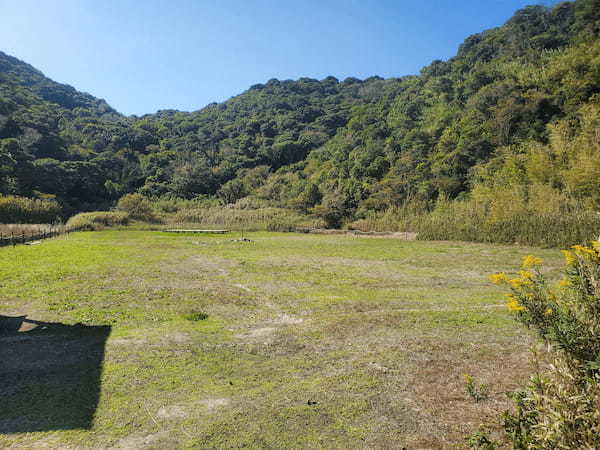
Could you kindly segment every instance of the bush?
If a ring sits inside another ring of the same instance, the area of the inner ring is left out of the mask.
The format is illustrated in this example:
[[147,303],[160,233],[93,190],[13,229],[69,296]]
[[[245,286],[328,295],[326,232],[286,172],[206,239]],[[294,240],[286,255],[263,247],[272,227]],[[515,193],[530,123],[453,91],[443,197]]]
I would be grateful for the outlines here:
[[129,225],[129,217],[127,213],[122,211],[108,212],[99,211],[101,212],[95,212],[81,213],[74,216],[69,219],[66,225],[69,230],[80,230],[95,231],[103,229],[106,227],[121,226]]
[[150,201],[142,195],[137,193],[132,193],[124,196],[118,201],[116,209],[127,213],[131,219],[149,222],[155,222],[156,220]]
[[60,219],[62,210],[59,204],[53,200],[44,200],[27,198],[23,197],[8,196],[6,197],[0,197],[0,222],[5,224],[10,223],[33,224],[44,223],[53,223]]
[[574,245],[571,250],[565,251],[566,263],[565,276],[556,287],[550,287],[539,269],[540,259],[530,256],[524,259],[520,276],[510,279],[503,273],[492,276],[494,282],[509,285],[512,291],[508,298],[508,308],[515,313],[518,320],[537,331],[544,341],[552,347],[555,361],[547,372],[536,374],[531,380],[527,390],[521,393],[515,394],[516,412],[505,414],[505,428],[511,437],[514,448],[578,448],[593,449],[600,448],[600,282],[600,242],[594,242],[589,246]]

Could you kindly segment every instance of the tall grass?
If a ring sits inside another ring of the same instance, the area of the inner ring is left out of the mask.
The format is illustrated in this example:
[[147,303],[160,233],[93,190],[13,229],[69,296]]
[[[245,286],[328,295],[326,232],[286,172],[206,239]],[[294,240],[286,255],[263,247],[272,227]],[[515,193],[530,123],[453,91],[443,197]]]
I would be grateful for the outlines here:
[[66,225],[69,230],[84,230],[93,231],[100,230],[107,227],[122,226],[128,225],[129,221],[129,216],[126,212],[118,211],[100,211],[96,212],[81,213],[74,216],[69,219]]
[[377,213],[371,212],[364,218],[348,223],[346,227],[350,230],[356,230],[366,232],[372,231],[379,232],[393,232],[404,231],[413,232],[420,228],[420,224],[427,215],[431,208],[429,204],[425,202],[408,202],[400,206],[392,207],[382,212]]
[[400,231],[417,232],[419,240],[458,240],[491,243],[503,243],[547,247],[564,247],[585,242],[600,235],[600,214],[564,196],[532,190],[525,196],[508,190],[464,200],[454,200],[440,199],[433,207],[425,204],[407,204],[348,224],[348,228],[364,231]]
[[499,217],[492,216],[484,205],[473,202],[449,202],[437,206],[432,212],[407,221],[407,226],[414,228],[419,234],[419,240],[458,240],[493,243],[514,243],[524,245],[547,247],[563,247],[587,241],[600,233],[600,215],[596,212],[579,209],[574,209],[567,212],[541,212],[528,210]]
[[208,197],[199,197],[195,199],[184,199],[175,197],[165,196],[164,197],[152,198],[149,199],[154,211],[157,215],[172,214],[181,210],[198,209],[216,207],[220,204],[217,199]]
[[297,228],[304,227],[317,228],[324,225],[322,221],[287,209],[277,208],[245,209],[217,207],[206,208],[184,209],[180,210],[168,220],[169,225],[182,227],[188,225],[200,226],[208,228],[225,228],[233,230],[240,230],[257,231],[261,230],[276,231],[292,231]]
[[52,223],[58,221],[62,212],[60,205],[56,202],[52,200],[44,200],[21,197],[9,196],[4,197],[0,196],[0,223],[9,224],[19,223],[26,224]]
[[41,234],[39,233],[49,232],[57,229],[62,228],[62,224],[57,226],[49,224],[0,224],[0,235],[4,236],[4,237],[13,235],[18,236],[24,233],[29,234],[34,233]]

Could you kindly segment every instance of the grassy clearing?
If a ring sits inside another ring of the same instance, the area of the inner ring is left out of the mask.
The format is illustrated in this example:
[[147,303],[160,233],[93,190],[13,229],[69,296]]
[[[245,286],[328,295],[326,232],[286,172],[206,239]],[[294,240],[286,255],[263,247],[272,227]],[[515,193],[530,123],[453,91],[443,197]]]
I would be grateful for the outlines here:
[[[464,444],[464,437],[483,423],[494,427],[497,413],[510,405],[503,392],[520,386],[529,374],[528,349],[531,338],[509,315],[503,306],[502,290],[487,281],[489,273],[517,271],[522,256],[531,252],[544,258],[552,279],[563,258],[558,251],[467,243],[407,241],[336,236],[259,233],[249,234],[254,243],[232,242],[232,236],[175,235],[140,231],[104,231],[93,233],[82,232],[46,241],[42,245],[0,249],[0,316],[27,315],[31,320],[112,327],[104,350],[99,398],[91,429],[50,428],[45,432],[0,434],[0,447],[31,447],[238,448],[447,448]],[[7,433],[36,409],[75,418],[82,405],[76,402],[59,407],[34,400],[35,385],[13,389],[0,383],[0,395],[19,406],[0,412],[0,429]],[[490,385],[490,399],[475,403],[465,391],[464,373]],[[51,363],[61,377],[61,363],[51,351],[35,360],[12,353],[11,363],[28,367]],[[32,341],[47,345],[52,336],[40,332]],[[10,351],[12,340],[1,343],[0,359]],[[69,385],[53,388],[59,399]],[[0,367],[0,378],[15,367]]]

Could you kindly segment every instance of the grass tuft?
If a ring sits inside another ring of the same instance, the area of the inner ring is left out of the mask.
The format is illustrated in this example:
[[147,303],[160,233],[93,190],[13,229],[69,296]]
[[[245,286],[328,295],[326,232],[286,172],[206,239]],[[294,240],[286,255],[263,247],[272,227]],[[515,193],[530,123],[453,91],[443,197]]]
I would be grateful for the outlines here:
[[206,320],[209,316],[209,315],[203,312],[191,312],[193,313],[188,313],[183,315],[184,319],[191,321],[199,321]]

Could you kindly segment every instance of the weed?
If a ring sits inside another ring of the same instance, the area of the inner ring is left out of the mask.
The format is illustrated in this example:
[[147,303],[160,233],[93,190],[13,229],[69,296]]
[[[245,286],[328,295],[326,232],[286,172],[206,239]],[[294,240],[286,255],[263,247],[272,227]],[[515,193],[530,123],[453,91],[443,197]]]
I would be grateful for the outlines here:
[[467,392],[471,398],[477,402],[488,399],[489,395],[489,384],[483,383],[477,384],[473,376],[465,373],[465,387]]
[[191,312],[193,313],[188,313],[183,315],[183,316],[186,320],[193,321],[200,321],[205,320],[209,317],[207,313],[201,312]]
[[490,438],[488,433],[483,431],[479,431],[474,433],[469,437],[467,442],[470,450],[496,450],[498,447],[498,443]]

